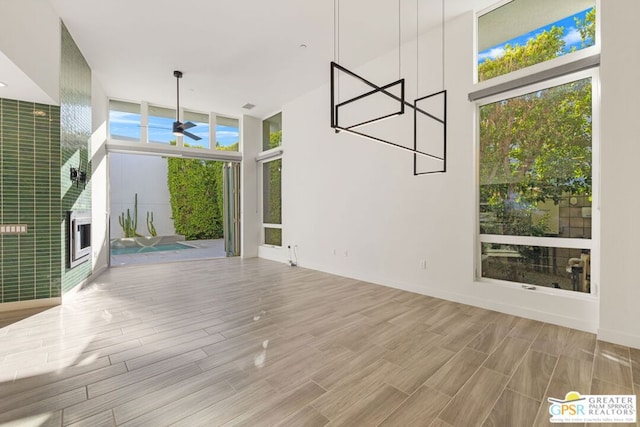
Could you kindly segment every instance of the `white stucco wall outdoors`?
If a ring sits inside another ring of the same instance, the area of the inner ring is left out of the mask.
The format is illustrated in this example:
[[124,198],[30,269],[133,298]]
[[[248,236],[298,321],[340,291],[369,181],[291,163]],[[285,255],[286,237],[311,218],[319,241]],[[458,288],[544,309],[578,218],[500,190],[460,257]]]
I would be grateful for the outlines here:
[[142,235],[149,235],[146,223],[146,212],[153,212],[155,225],[158,235],[171,235],[175,234],[172,216],[169,192],[167,182],[167,161],[166,157],[156,156],[118,153],[110,153],[109,157],[111,232],[111,239],[123,237],[123,232],[117,218],[128,209],[133,217],[135,193],[138,193],[138,221],[137,232]]

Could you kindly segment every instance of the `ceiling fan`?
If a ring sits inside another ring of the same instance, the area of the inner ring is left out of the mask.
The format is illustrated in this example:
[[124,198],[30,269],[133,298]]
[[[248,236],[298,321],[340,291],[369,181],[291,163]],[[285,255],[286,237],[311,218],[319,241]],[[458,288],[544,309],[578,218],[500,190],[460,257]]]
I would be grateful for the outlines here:
[[173,72],[174,77],[176,77],[177,89],[177,96],[176,117],[176,121],[173,122],[173,127],[172,131],[174,135],[179,136],[183,135],[197,141],[203,139],[198,136],[187,131],[187,130],[196,126],[197,125],[189,121],[183,124],[179,119],[179,113],[180,109],[179,104],[179,81],[183,74],[181,71],[176,71]]

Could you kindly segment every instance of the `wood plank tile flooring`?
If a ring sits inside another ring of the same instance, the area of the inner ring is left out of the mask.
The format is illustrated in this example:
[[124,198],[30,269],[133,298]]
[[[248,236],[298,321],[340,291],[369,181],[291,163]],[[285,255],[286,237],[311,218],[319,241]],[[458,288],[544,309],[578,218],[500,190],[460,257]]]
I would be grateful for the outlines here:
[[19,426],[215,426],[222,425],[273,426],[528,426],[549,425],[547,397],[563,398],[567,391],[627,394],[640,392],[640,350],[598,341],[591,334],[305,269],[262,260],[221,259],[112,269],[60,307],[26,312],[0,315],[0,425]]

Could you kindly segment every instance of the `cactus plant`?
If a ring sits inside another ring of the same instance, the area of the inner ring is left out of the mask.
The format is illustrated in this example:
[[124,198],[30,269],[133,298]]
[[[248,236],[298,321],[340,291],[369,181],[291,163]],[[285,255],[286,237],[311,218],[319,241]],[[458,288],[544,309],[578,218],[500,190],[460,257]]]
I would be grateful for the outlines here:
[[151,236],[157,236],[157,232],[155,227],[153,223],[154,219],[153,216],[153,212],[151,212],[147,211],[147,229],[149,232]]
[[138,197],[136,192],[134,200],[134,214],[132,219],[129,209],[127,209],[126,218],[124,212],[123,212],[118,219],[119,223],[123,230],[125,238],[140,236],[139,235],[136,230],[138,221],[137,216],[137,201]]
[[[138,195],[136,192],[134,199],[134,205],[133,218],[128,208],[125,215],[124,211],[118,219],[119,223],[123,230],[125,238],[136,237],[144,237],[137,232],[138,218]],[[147,229],[152,237],[157,237],[157,232],[153,223],[154,221],[153,212],[147,211],[146,222]]]

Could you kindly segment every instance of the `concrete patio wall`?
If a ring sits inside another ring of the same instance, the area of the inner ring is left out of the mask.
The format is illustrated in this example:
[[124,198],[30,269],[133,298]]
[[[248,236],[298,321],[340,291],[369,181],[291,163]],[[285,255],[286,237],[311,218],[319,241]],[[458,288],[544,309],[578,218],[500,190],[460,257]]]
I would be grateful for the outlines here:
[[167,184],[167,159],[160,156],[151,156],[117,153],[111,153],[109,158],[110,184],[111,239],[123,237],[123,231],[118,221],[118,217],[129,208],[133,216],[135,194],[138,193],[138,234],[149,235],[146,224],[146,211],[153,212],[154,216],[154,224],[158,235],[171,235],[176,234],[172,218],[169,190]]

